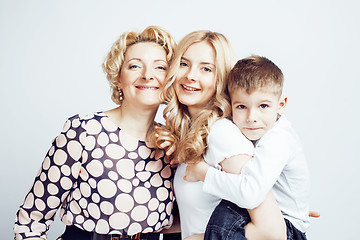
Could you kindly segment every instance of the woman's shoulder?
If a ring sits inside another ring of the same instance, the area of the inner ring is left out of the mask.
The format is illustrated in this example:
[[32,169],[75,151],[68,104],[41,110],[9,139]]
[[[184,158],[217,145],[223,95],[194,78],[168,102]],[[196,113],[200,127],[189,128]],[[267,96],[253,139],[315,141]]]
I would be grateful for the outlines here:
[[71,116],[67,119],[71,120],[88,121],[94,119],[98,119],[104,117],[106,117],[106,114],[102,111],[98,112],[95,112],[83,114],[84,113],[78,113]]
[[87,131],[88,126],[96,125],[99,126],[103,125],[104,120],[103,122],[102,118],[107,117],[105,113],[101,111],[102,112],[96,112],[84,114],[80,113],[75,114],[69,117],[68,118],[65,123],[64,130],[72,128],[78,128],[80,127]]
[[80,113],[75,114],[68,117],[67,121],[72,121],[89,122],[90,120],[93,121],[100,121],[102,118],[107,117],[105,113],[102,111],[99,112],[87,113],[86,114]]

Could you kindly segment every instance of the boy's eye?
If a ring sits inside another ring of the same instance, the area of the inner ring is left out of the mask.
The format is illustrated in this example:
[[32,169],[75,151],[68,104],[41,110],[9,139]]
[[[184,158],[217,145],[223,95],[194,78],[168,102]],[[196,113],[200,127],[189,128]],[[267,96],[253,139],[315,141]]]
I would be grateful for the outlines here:
[[266,104],[262,104],[261,103],[260,108],[264,109],[270,106]]
[[244,105],[238,105],[237,108],[240,109],[246,109],[246,106]]

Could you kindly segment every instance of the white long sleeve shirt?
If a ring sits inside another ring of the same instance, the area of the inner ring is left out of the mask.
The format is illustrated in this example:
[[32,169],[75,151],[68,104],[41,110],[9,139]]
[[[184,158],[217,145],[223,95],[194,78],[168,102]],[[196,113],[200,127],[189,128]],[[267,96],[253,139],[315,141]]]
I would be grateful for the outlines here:
[[[174,186],[176,198],[179,208],[181,224],[182,239],[195,234],[200,234],[205,232],[206,226],[214,209],[218,205],[221,200],[221,198],[215,195],[207,193],[203,191],[203,182],[188,182],[183,179],[187,164],[182,164],[178,166],[175,175],[174,182]],[[254,148],[252,143],[246,139],[237,126],[227,119],[221,119],[214,123],[207,138],[208,148],[204,157],[206,162],[212,166],[217,167],[219,162],[229,157],[240,154],[244,154],[253,155]]]
[[215,195],[221,198],[226,199],[244,208],[253,209],[263,202],[268,192],[272,189],[278,204],[284,216],[298,229],[305,233],[309,225],[309,219],[308,215],[309,207],[309,191],[310,181],[308,169],[305,157],[300,142],[289,121],[283,115],[276,123],[274,127],[265,134],[258,142],[255,148],[254,157],[244,166],[240,175],[229,174],[220,171],[214,168],[210,168],[207,173],[204,181],[203,188],[204,192]]

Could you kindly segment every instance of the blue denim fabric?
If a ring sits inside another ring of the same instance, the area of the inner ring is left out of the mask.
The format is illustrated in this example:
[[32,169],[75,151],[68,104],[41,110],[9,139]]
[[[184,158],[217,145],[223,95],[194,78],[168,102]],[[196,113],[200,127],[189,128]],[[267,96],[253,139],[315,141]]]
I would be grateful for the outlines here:
[[[226,200],[222,200],[219,204],[215,209],[209,221],[206,229],[205,234],[204,240],[245,240],[245,231],[244,229],[245,225],[251,221],[250,217],[247,210],[243,208],[238,207],[237,205]],[[305,234],[301,232],[292,225],[291,222],[285,219],[287,230],[287,240],[306,240]]]
[[287,230],[287,240],[305,240],[307,239],[305,233],[300,232],[297,228],[295,228],[289,220],[285,219]]
[[240,240],[245,240],[245,233],[244,226],[251,221],[250,217],[246,209],[241,208],[237,206],[237,205],[225,200],[222,200],[213,212],[208,223],[205,233],[204,240],[229,240],[233,239]]

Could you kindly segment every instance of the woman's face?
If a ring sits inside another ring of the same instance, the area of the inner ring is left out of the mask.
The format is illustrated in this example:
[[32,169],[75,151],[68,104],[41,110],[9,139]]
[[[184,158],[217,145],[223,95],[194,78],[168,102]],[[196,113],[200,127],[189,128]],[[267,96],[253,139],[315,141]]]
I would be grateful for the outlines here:
[[124,98],[121,105],[131,105],[135,107],[156,108],[161,103],[160,94],[162,90],[168,67],[165,50],[158,44],[151,42],[140,42],[129,47],[126,52],[123,64],[121,68],[119,82],[118,86],[122,89]]
[[174,83],[175,90],[179,100],[183,104],[187,106],[191,116],[203,108],[215,94],[216,77],[215,54],[213,47],[208,42],[201,42],[192,44],[186,51],[181,58],[179,70]]

